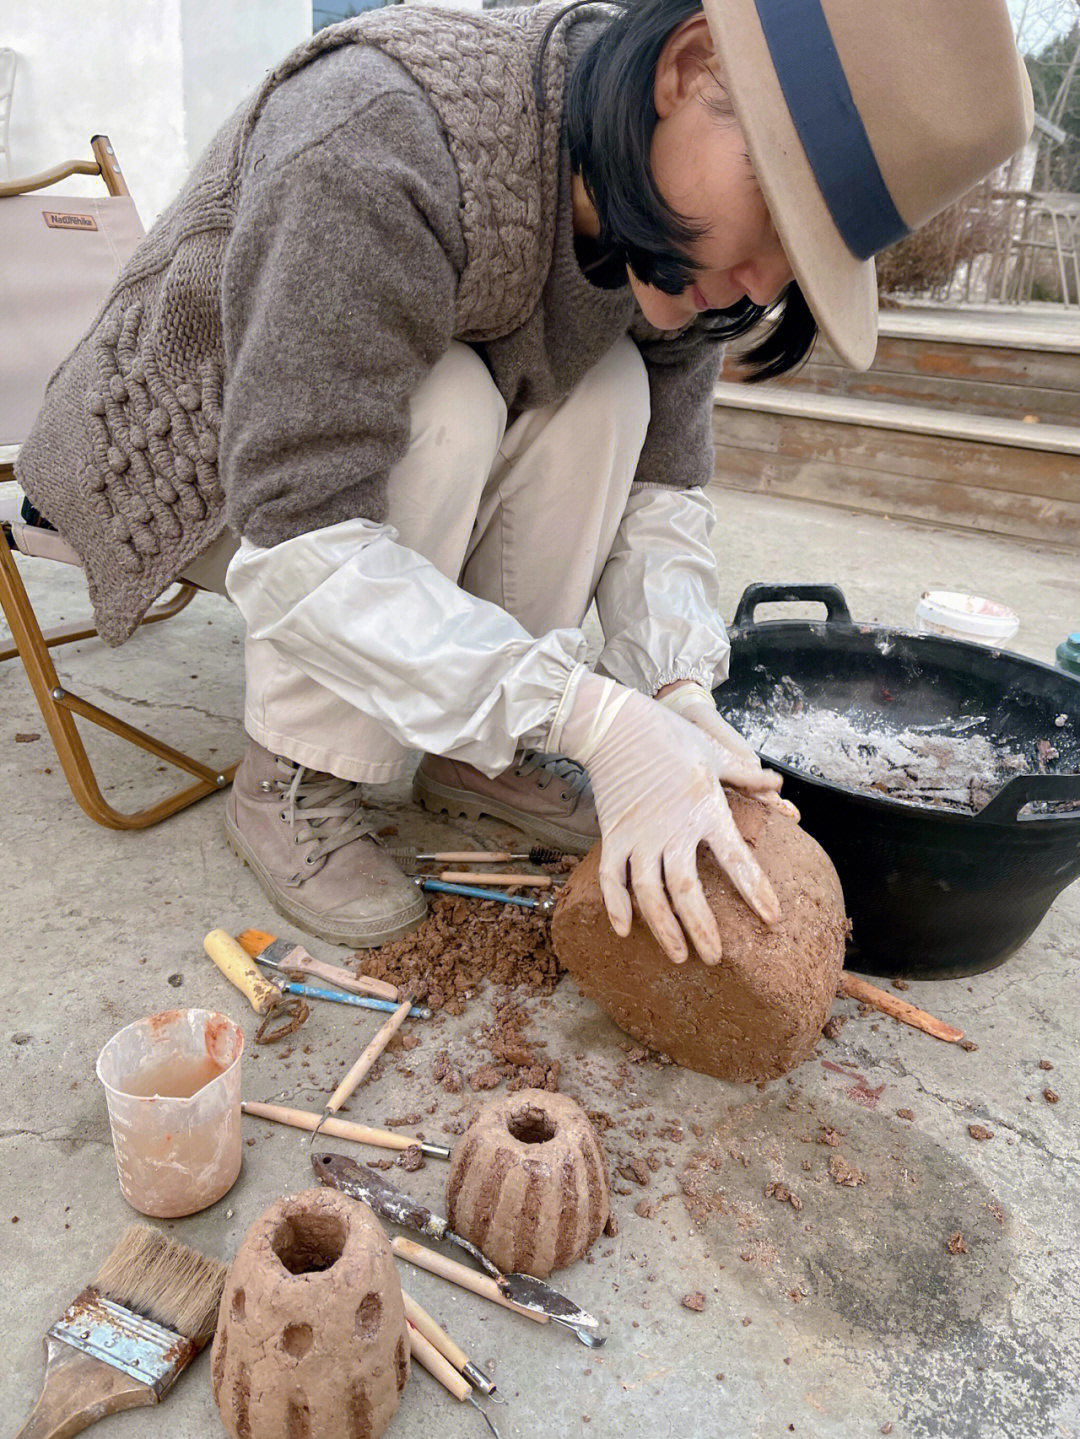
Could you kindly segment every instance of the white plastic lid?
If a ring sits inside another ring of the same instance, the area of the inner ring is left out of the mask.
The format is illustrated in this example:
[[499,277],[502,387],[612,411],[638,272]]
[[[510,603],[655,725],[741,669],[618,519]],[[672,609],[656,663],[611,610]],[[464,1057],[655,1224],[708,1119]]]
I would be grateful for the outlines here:
[[1019,617],[1007,607],[995,601],[959,592],[934,591],[924,594],[916,608],[916,619],[921,630],[952,635],[984,642],[1004,641],[1014,636],[1019,628]]

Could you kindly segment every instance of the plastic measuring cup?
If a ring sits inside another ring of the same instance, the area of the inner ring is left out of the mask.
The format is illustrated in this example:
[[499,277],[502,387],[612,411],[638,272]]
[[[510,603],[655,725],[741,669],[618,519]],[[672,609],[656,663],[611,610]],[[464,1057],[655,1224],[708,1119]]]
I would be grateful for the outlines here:
[[240,1061],[244,1043],[243,1031],[225,1015],[200,1008],[162,1012],[129,1024],[110,1039],[99,1053],[96,1070],[105,1090],[121,1191],[129,1204],[143,1214],[161,1218],[186,1216],[212,1205],[228,1191],[237,1178],[241,1163]]

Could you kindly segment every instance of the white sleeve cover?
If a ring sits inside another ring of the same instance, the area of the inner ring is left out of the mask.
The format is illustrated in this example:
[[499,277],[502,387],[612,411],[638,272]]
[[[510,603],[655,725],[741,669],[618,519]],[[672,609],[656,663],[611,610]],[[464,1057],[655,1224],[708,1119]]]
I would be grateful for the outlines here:
[[308,533],[266,549],[244,539],[228,570],[225,587],[246,621],[249,639],[269,641],[290,663],[382,725],[402,744],[461,759],[492,776],[509,766],[520,745],[543,749],[570,676],[586,654],[582,631],[567,627],[534,639],[506,610],[466,593],[420,555],[397,543],[394,528],[357,518]]
[[605,642],[596,670],[651,696],[661,687],[678,679],[691,679],[710,690],[727,677],[730,646],[720,614],[719,574],[709,538],[715,522],[714,508],[700,487],[678,490],[658,486],[634,485],[595,595]]

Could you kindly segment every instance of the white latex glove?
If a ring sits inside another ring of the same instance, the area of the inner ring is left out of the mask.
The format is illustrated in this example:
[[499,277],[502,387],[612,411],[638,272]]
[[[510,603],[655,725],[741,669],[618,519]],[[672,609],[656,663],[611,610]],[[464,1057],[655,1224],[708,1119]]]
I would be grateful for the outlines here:
[[[800,815],[796,807],[780,796],[781,776],[774,771],[764,769],[758,757],[750,745],[718,712],[711,694],[701,684],[691,681],[673,687],[655,697],[657,701],[688,720],[713,740],[725,754],[741,759],[755,767],[762,777],[762,783],[750,788],[755,797],[798,822]],[[733,783],[734,788],[747,788]]]
[[697,874],[697,846],[705,842],[739,893],[766,924],[774,924],[781,914],[775,893],[735,826],[720,783],[756,790],[761,787],[760,764],[723,753],[701,730],[642,694],[582,669],[572,675],[563,712],[557,718],[559,750],[588,768],[603,841],[599,878],[606,909],[616,934],[628,936],[633,918],[626,868],[640,911],[663,949],[677,964],[687,960],[687,935],[705,963],[716,964],[722,955],[720,935]]

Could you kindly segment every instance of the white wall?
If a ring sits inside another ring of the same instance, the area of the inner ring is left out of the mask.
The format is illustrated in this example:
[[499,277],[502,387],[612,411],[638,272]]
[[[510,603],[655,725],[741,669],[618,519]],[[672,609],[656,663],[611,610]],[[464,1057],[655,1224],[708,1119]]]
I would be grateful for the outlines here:
[[[311,33],[311,0],[4,0],[0,15],[0,46],[9,46],[19,54],[9,131],[11,176],[31,174],[71,158],[92,158],[88,139],[97,132],[110,137],[141,216],[147,226],[175,194],[212,133],[280,58]],[[99,182],[74,176],[60,187],[67,194],[93,193]]]

